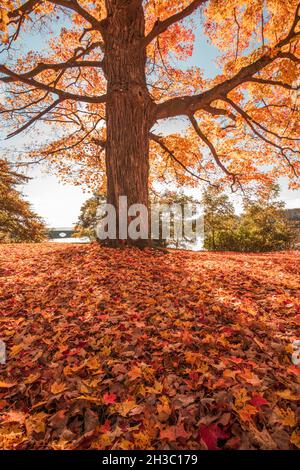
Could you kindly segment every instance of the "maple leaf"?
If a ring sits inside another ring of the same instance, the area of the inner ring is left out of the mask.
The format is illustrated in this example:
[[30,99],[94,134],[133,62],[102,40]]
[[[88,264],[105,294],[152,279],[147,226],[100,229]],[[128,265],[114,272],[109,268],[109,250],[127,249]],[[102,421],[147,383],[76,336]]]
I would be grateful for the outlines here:
[[128,372],[128,376],[133,380],[139,378],[141,378],[143,376],[143,372],[141,367],[137,366],[135,366]]
[[278,396],[287,400],[296,401],[298,401],[300,398],[299,394],[297,395],[296,395],[288,389],[287,389],[283,391],[276,392]]
[[258,408],[254,406],[247,404],[242,409],[238,410],[238,414],[241,420],[245,422],[251,421],[253,415],[254,415],[258,412]]
[[255,445],[259,445],[262,448],[268,450],[273,450],[277,448],[277,445],[268,431],[265,427],[260,431],[261,430],[258,430],[254,423],[253,424],[250,420],[247,424],[247,427],[249,431],[249,436],[252,441],[253,441]]
[[111,423],[110,420],[106,419],[104,423],[100,428],[100,431],[104,433],[108,433],[110,430]]
[[114,405],[116,410],[118,411],[121,416],[125,417],[131,412],[137,408],[137,405],[135,400],[133,399],[128,399],[124,401],[115,405]]
[[40,377],[40,373],[33,373],[35,374],[30,374],[25,380],[24,378],[24,383],[26,384],[30,384],[36,382]]
[[58,412],[51,416],[51,417],[49,420],[49,424],[52,428],[57,429],[63,429],[66,424],[68,420],[68,416],[66,416],[66,410],[59,410]]
[[134,448],[134,443],[128,440],[124,439],[122,439],[119,444],[118,447],[120,450],[133,450]]
[[235,379],[236,375],[241,371],[226,369],[223,372],[224,379],[225,378],[230,378]]
[[107,404],[111,404],[115,403],[116,399],[117,399],[117,395],[113,393],[108,393],[108,392],[103,395],[103,403]]
[[291,439],[290,440],[292,444],[293,444],[300,449],[300,434],[295,431],[294,431],[291,436]]
[[139,449],[143,450],[147,449],[148,450],[153,449],[151,445],[151,437],[146,434],[147,433],[141,432],[136,432],[138,433],[134,433],[134,440],[135,446],[133,447]]
[[275,407],[274,411],[276,415],[276,422],[280,422],[282,425],[292,427],[296,426],[297,420],[295,414],[295,412],[290,408],[284,409],[279,407]]
[[189,438],[190,434],[190,433],[186,432],[185,428],[183,423],[179,423],[181,424],[170,426],[167,428],[161,430],[160,433],[160,439],[166,440],[172,442],[176,441],[178,439],[185,439]]
[[20,411],[14,410],[10,410],[2,415],[1,420],[7,423],[14,422],[22,424],[24,424],[26,417],[26,413]]
[[45,421],[48,415],[47,414],[43,412],[39,412],[39,413],[34,414],[27,418],[25,422],[25,425],[26,431],[29,437],[31,437],[34,433],[38,434],[40,433],[44,434],[45,433],[46,425]]
[[101,371],[101,367],[99,359],[96,357],[90,357],[85,363],[85,364],[89,369],[94,370]]
[[219,446],[218,445],[218,440],[225,440],[229,438],[230,436],[228,433],[223,430],[216,424],[211,424],[207,426],[201,424],[200,429],[198,435],[198,439],[203,441],[206,445],[209,451],[210,450],[220,450]]
[[67,389],[67,384],[60,382],[62,383],[56,382],[55,382],[51,385],[50,389],[51,393],[55,394],[53,395],[59,394],[63,392]]
[[11,388],[15,386],[16,384],[16,382],[10,382],[4,381],[0,381],[0,388]]
[[252,398],[249,402],[252,405],[257,408],[259,408],[264,405],[269,405],[269,403],[262,395],[258,394],[254,394]]
[[260,385],[261,381],[258,376],[254,374],[254,373],[247,369],[241,373],[240,374],[239,376],[245,380],[248,383],[254,386],[256,386]]
[[248,402],[249,398],[247,392],[248,391],[244,388],[240,388],[235,392],[234,397],[235,395],[235,406],[236,408],[240,408],[244,407],[245,403]]
[[245,361],[241,358],[237,358],[239,357],[231,356],[233,357],[229,357],[228,360],[236,364],[240,364],[244,362]]
[[162,402],[157,404],[157,409],[159,420],[162,421],[162,422],[167,420],[168,419],[172,412],[169,402],[169,399],[165,396],[163,396],[159,398],[160,402]]

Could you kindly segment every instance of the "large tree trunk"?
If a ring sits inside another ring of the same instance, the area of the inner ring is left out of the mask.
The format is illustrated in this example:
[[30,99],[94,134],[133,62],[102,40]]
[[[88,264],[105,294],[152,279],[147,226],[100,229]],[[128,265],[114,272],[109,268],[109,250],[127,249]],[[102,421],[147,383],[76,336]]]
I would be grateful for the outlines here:
[[[145,47],[141,44],[144,37],[144,14],[141,0],[107,0],[106,4],[108,15],[104,34],[105,50],[103,67],[107,81],[107,95],[106,114],[107,126],[106,149],[107,193],[107,202],[114,205],[118,213],[120,196],[127,196],[128,207],[133,204],[143,204],[148,208],[149,143],[149,131],[153,123],[154,113],[154,105],[147,89],[145,76],[146,56]],[[147,244],[148,240],[133,240],[127,239],[127,243],[141,246]],[[115,242],[111,241],[111,245],[119,245],[118,239]],[[117,219],[117,231],[119,223]]]

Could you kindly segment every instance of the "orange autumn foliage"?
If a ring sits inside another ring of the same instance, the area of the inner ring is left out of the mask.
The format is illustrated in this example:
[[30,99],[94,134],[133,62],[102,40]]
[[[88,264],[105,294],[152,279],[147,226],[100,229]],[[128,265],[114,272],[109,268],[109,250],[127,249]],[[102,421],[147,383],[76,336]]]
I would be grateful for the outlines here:
[[[157,107],[157,121],[164,133],[159,138],[151,134],[150,162],[151,166],[150,183],[156,181],[195,186],[199,180],[231,186],[233,190],[269,184],[281,176],[289,176],[291,188],[299,187],[299,108],[297,102],[297,92],[299,85],[299,8],[297,0],[228,0],[183,0],[175,2],[168,0],[149,0],[144,2],[145,40],[147,47],[146,75],[149,92]],[[1,28],[6,49],[16,47],[22,34],[30,34],[33,19],[35,29],[42,26],[51,30],[55,22],[59,25],[46,38],[47,48],[18,55],[8,66],[0,65],[1,78],[7,85],[7,93],[1,104],[3,114],[8,113],[11,119],[10,132],[18,132],[22,127],[40,120],[53,126],[47,142],[37,148],[32,145],[29,149],[29,156],[38,159],[43,158],[58,170],[62,177],[103,190],[105,186],[105,142],[106,136],[105,109],[106,77],[102,65],[104,54],[104,29],[107,13],[105,0],[82,0],[78,1],[52,0],[45,2],[38,0],[5,0],[1,5]],[[201,41],[206,40],[217,48],[220,73],[208,79],[205,67],[189,67],[186,62],[197,46],[202,51],[197,32],[201,31]],[[185,123],[181,132],[168,128],[168,118],[184,116]],[[194,120],[189,119],[192,112]]]

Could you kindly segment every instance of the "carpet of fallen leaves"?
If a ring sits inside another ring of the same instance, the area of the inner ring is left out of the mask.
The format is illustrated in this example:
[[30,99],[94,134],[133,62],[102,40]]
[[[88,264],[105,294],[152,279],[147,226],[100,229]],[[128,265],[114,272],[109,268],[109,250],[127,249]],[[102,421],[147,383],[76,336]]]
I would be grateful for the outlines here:
[[1,337],[7,344],[7,364],[1,366],[0,391],[0,449],[296,449],[300,447],[299,368],[292,363],[293,343],[299,333],[300,301],[300,252],[290,252],[258,255],[248,254],[141,251],[133,249],[116,250],[90,245],[71,245],[46,243],[38,245],[0,245],[0,283]]

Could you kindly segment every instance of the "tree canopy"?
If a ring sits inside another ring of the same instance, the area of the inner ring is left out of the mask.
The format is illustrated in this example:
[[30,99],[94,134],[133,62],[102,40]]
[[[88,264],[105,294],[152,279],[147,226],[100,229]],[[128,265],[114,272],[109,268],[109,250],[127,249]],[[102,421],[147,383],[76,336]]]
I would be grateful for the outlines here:
[[232,203],[226,194],[220,194],[216,192],[215,188],[209,188],[204,192],[202,200],[204,208],[204,222],[205,230],[204,247],[209,250],[249,252],[261,252],[285,250],[289,249],[294,246],[297,238],[297,231],[295,223],[289,220],[282,201],[278,201],[279,191],[279,186],[274,186],[263,196],[244,200],[243,212],[239,215],[236,214]]
[[[299,108],[297,104],[299,53],[299,3],[294,0],[192,0],[173,2],[169,0],[105,0],[5,0],[1,2],[0,19],[3,46],[0,76],[5,92],[1,101],[1,112],[5,118],[9,117],[8,134],[13,136],[35,125],[37,121],[55,125],[57,132],[49,132],[49,140],[38,148],[31,147],[31,156],[47,159],[55,164],[62,174],[101,189],[106,183],[107,165],[104,158],[107,136],[107,105],[116,95],[122,96],[128,84],[109,79],[114,60],[112,41],[119,35],[120,42],[132,52],[128,37],[118,33],[116,26],[126,19],[136,40],[134,48],[145,52],[145,75],[149,101],[150,179],[194,185],[201,181],[222,185],[229,184],[233,190],[268,184],[280,176],[289,176],[291,187],[299,187]],[[202,42],[207,40],[218,49],[220,74],[207,79],[207,71],[197,66],[190,67],[185,64],[196,46],[203,53],[196,33],[199,29]],[[22,53],[19,43],[33,31],[41,31],[48,47]],[[171,132],[164,120],[184,116],[186,124],[183,132]],[[138,107],[140,90],[130,81],[130,91]],[[134,29],[137,16],[145,24],[137,34]]]
[[74,237],[87,237],[91,240],[96,240],[97,209],[101,203],[105,203],[105,196],[96,194],[95,194],[83,203],[81,207],[79,216],[76,224]]
[[26,182],[26,177],[11,170],[7,162],[0,159],[0,242],[35,242],[42,241],[45,237],[45,226],[41,220],[31,209],[30,205],[16,189],[16,185]]

